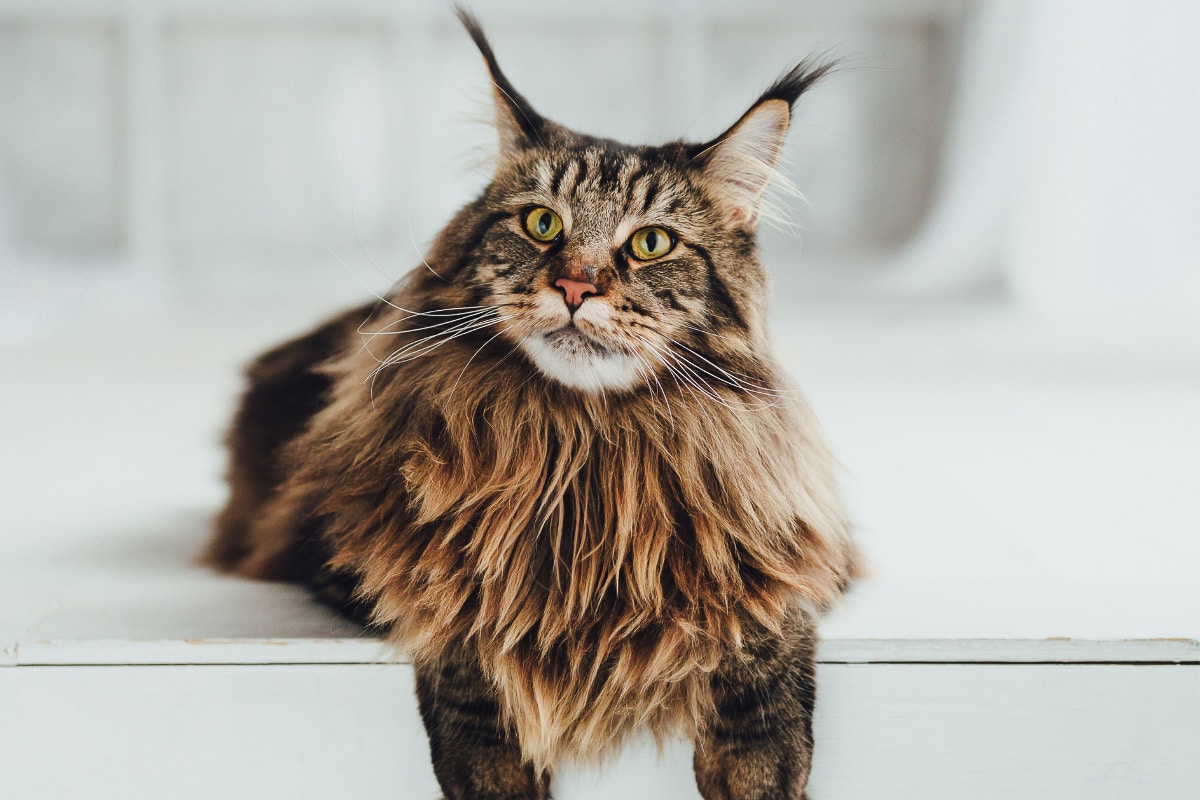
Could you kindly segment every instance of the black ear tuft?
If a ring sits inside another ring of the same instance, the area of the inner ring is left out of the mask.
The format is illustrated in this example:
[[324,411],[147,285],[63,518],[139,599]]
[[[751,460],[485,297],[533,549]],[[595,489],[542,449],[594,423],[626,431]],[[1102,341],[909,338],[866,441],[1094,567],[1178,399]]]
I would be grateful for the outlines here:
[[790,107],[794,105],[797,99],[813,85],[838,67],[837,61],[810,57],[801,61],[775,81],[758,99],[754,105],[770,100],[777,99],[787,102]]
[[755,228],[763,211],[763,194],[769,182],[778,177],[776,169],[790,123],[792,107],[796,100],[816,82],[835,68],[835,62],[805,59],[775,81],[737,122],[714,140],[694,147],[693,161],[703,169],[715,196],[719,198],[726,211],[729,223],[751,230]]
[[468,11],[461,6],[455,6],[456,15],[471,37],[484,58],[492,80],[497,107],[502,153],[540,141],[545,124],[543,119],[511,84],[500,68],[490,45],[477,19]]

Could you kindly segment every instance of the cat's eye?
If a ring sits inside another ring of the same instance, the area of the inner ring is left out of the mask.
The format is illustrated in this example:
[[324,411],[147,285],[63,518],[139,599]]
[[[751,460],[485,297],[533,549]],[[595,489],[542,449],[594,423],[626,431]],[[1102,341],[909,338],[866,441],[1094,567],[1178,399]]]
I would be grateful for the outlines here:
[[638,230],[634,233],[629,242],[630,250],[633,256],[639,260],[646,261],[662,257],[672,250],[674,242],[670,234],[664,229],[660,227],[649,227]]
[[535,240],[541,242],[551,242],[557,238],[561,232],[563,227],[561,217],[555,212],[548,208],[542,207],[536,207],[526,213],[524,219],[524,226],[527,233]]

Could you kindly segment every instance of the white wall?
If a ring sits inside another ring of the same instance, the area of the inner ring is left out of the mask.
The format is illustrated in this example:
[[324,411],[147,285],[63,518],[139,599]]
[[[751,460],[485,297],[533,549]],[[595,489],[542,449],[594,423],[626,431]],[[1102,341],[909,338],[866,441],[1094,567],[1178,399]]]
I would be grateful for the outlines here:
[[1027,351],[1056,349],[1145,365],[1174,363],[1195,377],[1200,366],[1200,90],[1200,4],[1186,0],[978,0],[968,26],[943,168],[929,220],[898,256],[885,282],[888,290],[924,296],[999,286],[1026,316]]
[[[220,284],[345,280],[339,260],[371,277],[369,259],[391,277],[403,272],[449,214],[479,188],[485,174],[468,167],[492,142],[491,130],[469,119],[488,115],[483,65],[445,3],[386,0],[304,0],[246,3],[218,0],[0,0],[0,211],[10,248],[21,255],[26,287],[56,270],[127,270],[142,284],[171,287]],[[955,62],[953,35],[966,0],[910,0],[889,3],[756,0],[736,4],[674,0],[554,3],[481,1],[474,3],[511,78],[543,113],[581,130],[636,141],[711,137],[733,121],[764,86],[801,56],[826,49],[846,58],[847,69],[804,101],[789,151],[794,179],[812,204],[795,203],[790,214],[804,229],[804,248],[815,256],[887,250],[911,235],[924,215],[947,111],[945,90]],[[799,245],[794,231],[769,235],[767,243],[793,264]]]
[[[1030,317],[1029,352],[1063,330],[1096,351],[1165,352],[1194,371],[1200,346],[1200,149],[1200,6],[1190,0],[888,0],[615,0],[595,2],[475,1],[508,74],[543,113],[581,130],[636,141],[710,137],[728,125],[775,75],[802,55],[831,50],[847,67],[802,101],[788,150],[790,177],[808,198],[788,207],[796,229],[763,232],[781,303],[805,296],[1006,296]],[[347,298],[382,287],[413,265],[438,226],[487,179],[475,165],[492,146],[485,75],[480,59],[442,0],[0,0],[0,339],[25,336],[52,321],[200,292],[333,291]]]

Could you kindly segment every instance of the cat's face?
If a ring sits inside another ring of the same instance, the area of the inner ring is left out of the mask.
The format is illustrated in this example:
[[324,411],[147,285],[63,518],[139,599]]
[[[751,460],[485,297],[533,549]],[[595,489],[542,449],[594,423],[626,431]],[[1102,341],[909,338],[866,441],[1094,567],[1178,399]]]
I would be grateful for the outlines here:
[[689,167],[684,148],[624,148],[611,143],[562,137],[556,146],[533,147],[508,159],[487,191],[485,204],[494,222],[484,232],[464,277],[506,320],[503,333],[543,374],[581,391],[624,390],[643,385],[692,357],[678,348],[707,349],[706,333],[729,338],[750,337],[749,323],[758,319],[764,280],[748,234],[728,226],[704,189],[699,171]]
[[492,309],[480,322],[495,321],[494,337],[503,337],[546,377],[585,392],[661,389],[663,378],[703,391],[718,383],[737,388],[735,375],[757,375],[756,353],[761,352],[765,275],[756,257],[755,236],[763,190],[772,175],[789,122],[791,102],[826,70],[800,65],[771,87],[735,125],[711,143],[698,144],[678,142],[656,147],[632,147],[575,133],[540,117],[500,72],[488,44],[472,21],[464,20],[486,59],[494,81],[501,150],[496,175],[481,197],[462,211],[442,235],[441,251],[455,254],[452,280],[470,306]]

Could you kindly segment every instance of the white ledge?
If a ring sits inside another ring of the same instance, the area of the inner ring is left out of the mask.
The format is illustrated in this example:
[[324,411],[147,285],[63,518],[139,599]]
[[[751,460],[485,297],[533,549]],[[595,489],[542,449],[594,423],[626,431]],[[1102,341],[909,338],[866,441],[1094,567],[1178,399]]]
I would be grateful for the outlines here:
[[[1195,576],[1200,568],[1200,539],[1196,538],[1199,430],[1196,381],[1187,376],[1035,363],[1009,340],[1023,329],[948,310],[899,313],[807,308],[776,329],[782,359],[806,389],[846,469],[844,487],[870,572],[821,623],[823,664],[1090,664],[1200,664],[1200,613]],[[403,663],[394,650],[316,605],[299,587],[228,578],[196,564],[226,491],[220,477],[226,458],[219,443],[241,385],[240,366],[254,352],[323,316],[322,309],[283,303],[237,307],[202,303],[133,319],[123,326],[0,353],[0,375],[19,391],[0,393],[0,638],[0,666],[243,665],[350,665]],[[204,331],[195,337],[148,336],[146,331]]]
[[[370,638],[303,639],[88,640],[30,641],[0,645],[0,666],[16,667],[61,666],[306,665],[373,664],[400,664],[408,661],[381,640]],[[998,663],[1029,664],[1061,663],[1068,664],[1200,664],[1200,641],[1185,639],[1086,640],[1071,639],[876,639],[868,640],[842,639],[822,641],[818,661],[830,664],[913,663],[994,664]]]

